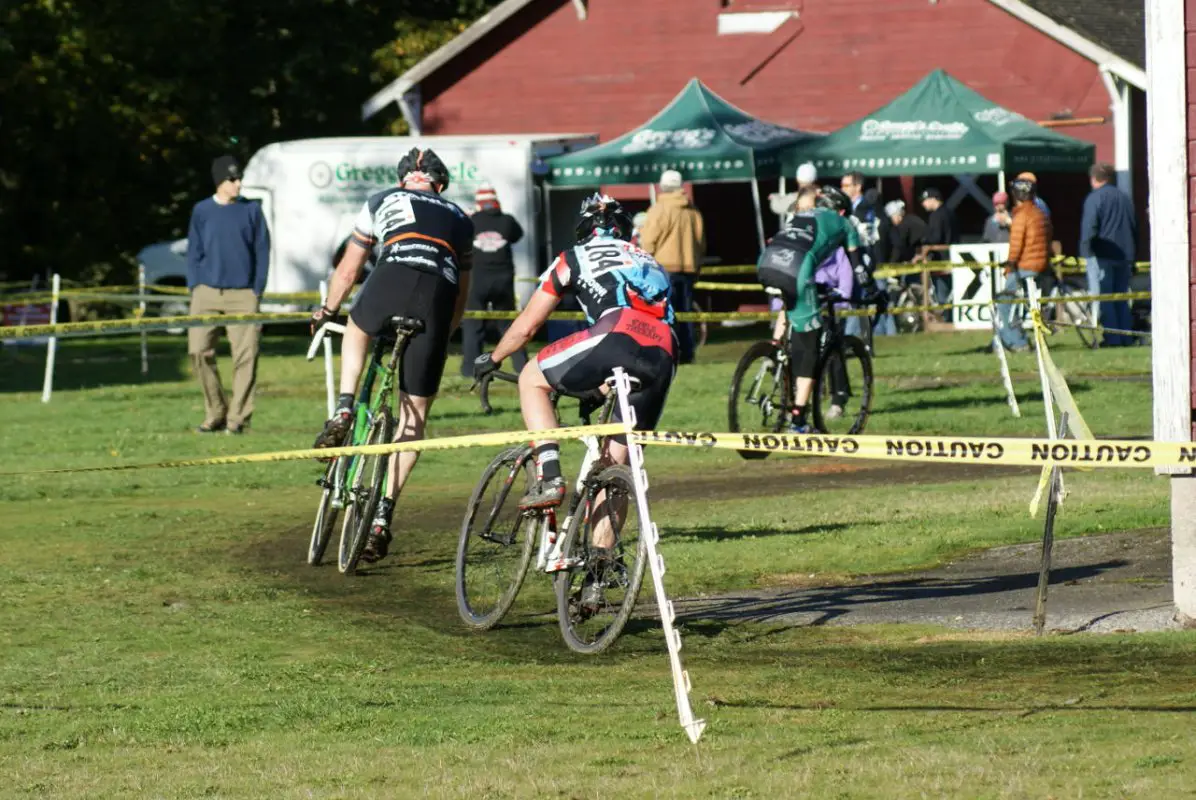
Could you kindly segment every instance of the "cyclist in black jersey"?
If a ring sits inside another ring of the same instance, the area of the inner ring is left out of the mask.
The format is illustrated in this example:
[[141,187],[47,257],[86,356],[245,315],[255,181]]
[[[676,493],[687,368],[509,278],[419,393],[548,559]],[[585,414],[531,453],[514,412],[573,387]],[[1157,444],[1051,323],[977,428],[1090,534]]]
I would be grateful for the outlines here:
[[[481,355],[475,362],[474,376],[479,379],[528,342],[567,293],[576,297],[591,327],[546,346],[520,373],[519,386],[522,412],[529,431],[552,429],[557,423],[549,395],[554,390],[575,395],[601,390],[615,367],[622,367],[641,384],[631,395],[638,429],[653,429],[660,417],[675,370],[678,348],[672,328],[669,276],[652,256],[629,242],[633,230],[632,219],[618,202],[607,196],[595,194],[584,201],[577,229],[578,245],[561,253],[541,277],[539,287],[492,353]],[[560,467],[558,442],[536,440],[534,446],[540,481],[519,503],[522,509],[550,507],[562,502],[566,486]],[[607,456],[615,463],[626,463],[626,444],[611,440]],[[595,546],[604,546],[595,532]]]
[[[341,446],[349,429],[355,395],[372,337],[387,333],[392,315],[422,319],[425,329],[411,336],[399,377],[399,418],[394,441],[422,440],[428,411],[439,389],[450,335],[460,324],[467,296],[472,258],[473,225],[463,209],[439,196],[449,184],[448,170],[432,150],[411,149],[398,164],[399,186],[371,195],[360,211],[350,241],[330,283],[326,305],[312,315],[312,329],[334,315],[350,292],[373,250],[377,264],[356,297],[342,342],[340,392],[337,408],[314,444],[316,448]],[[395,503],[419,456],[417,451],[391,456],[385,497],[380,501],[363,557],[368,563],[385,557],[391,537],[390,527]]]

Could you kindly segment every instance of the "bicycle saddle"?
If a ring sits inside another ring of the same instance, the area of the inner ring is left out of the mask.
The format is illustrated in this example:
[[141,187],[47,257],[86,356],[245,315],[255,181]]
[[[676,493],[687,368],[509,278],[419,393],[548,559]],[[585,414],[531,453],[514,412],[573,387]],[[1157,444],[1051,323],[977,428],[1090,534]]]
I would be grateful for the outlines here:
[[415,318],[400,316],[392,316],[389,320],[391,327],[401,332],[412,333],[417,333],[423,331],[425,327],[425,321]]

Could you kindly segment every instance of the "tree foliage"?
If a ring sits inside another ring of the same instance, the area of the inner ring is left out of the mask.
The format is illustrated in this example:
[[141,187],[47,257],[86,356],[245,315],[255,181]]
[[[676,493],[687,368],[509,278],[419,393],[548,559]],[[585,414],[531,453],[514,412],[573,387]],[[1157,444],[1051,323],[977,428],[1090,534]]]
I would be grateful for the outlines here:
[[64,0],[10,0],[0,8],[0,268],[0,281],[56,272],[77,279],[128,278],[136,251],[146,244],[183,235],[192,205],[211,191],[210,161],[226,151],[246,160],[261,146],[276,141],[309,137],[383,133],[383,122],[367,127],[360,122],[360,104],[370,94],[436,48],[495,3],[491,0],[430,0],[395,3],[367,0],[128,0],[105,3]]

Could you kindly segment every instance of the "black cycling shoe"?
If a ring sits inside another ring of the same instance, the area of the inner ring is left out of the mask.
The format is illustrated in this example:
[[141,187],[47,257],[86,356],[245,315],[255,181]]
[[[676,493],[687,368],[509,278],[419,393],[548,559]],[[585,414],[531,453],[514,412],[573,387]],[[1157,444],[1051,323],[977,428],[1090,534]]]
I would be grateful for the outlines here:
[[367,563],[374,563],[386,557],[392,537],[391,524],[394,508],[394,501],[388,498],[381,498],[361,557]]
[[351,409],[341,408],[335,411],[331,419],[327,421],[323,430],[316,438],[313,447],[318,449],[342,446],[352,423],[353,416]]
[[554,478],[540,481],[526,494],[519,500],[519,509],[526,510],[556,507],[563,502],[567,486],[564,476]]

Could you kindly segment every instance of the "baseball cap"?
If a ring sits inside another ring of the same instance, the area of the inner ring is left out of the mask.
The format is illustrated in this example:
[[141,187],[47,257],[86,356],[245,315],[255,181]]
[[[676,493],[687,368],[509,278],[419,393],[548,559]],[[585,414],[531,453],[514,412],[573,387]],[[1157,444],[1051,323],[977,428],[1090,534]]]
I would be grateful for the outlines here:
[[675,170],[666,170],[661,174],[660,181],[660,186],[663,191],[673,191],[681,188],[683,181],[681,173]]
[[943,198],[941,191],[933,187],[931,187],[924,190],[921,194],[920,199],[924,200],[933,198],[941,201]]
[[992,203],[995,205],[1001,204],[1008,205],[1008,194],[1002,191],[998,191],[992,195]]
[[1025,180],[1037,184],[1037,178],[1035,173],[1026,171],[1018,174],[1015,180]]
[[212,176],[214,183],[218,186],[226,180],[237,180],[243,177],[239,164],[234,156],[226,154],[219,157],[213,160],[211,167]]
[[805,162],[798,167],[796,174],[796,180],[800,183],[810,184],[815,182],[818,176],[816,168],[811,162]]

